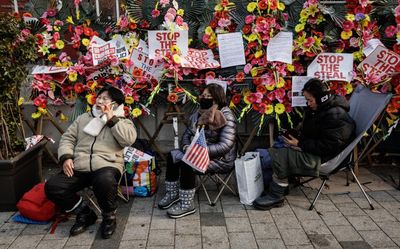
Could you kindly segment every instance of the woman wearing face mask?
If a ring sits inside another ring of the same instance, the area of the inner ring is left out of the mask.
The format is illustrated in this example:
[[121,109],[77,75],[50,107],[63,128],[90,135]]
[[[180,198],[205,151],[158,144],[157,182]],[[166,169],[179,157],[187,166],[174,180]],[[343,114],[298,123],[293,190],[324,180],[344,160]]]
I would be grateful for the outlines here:
[[190,119],[191,123],[191,127],[187,128],[183,135],[182,142],[182,150],[174,150],[168,155],[165,186],[166,184],[166,195],[159,201],[158,206],[161,209],[168,209],[167,214],[172,218],[178,218],[195,213],[194,201],[195,189],[195,178],[196,174],[192,168],[181,160],[185,151],[190,144],[192,139],[196,132],[197,127],[201,126],[205,126],[205,133],[210,161],[207,172],[227,172],[234,166],[234,162],[236,158],[236,118],[230,109],[227,105],[226,96],[222,87],[216,84],[209,84],[202,93],[199,98],[200,107],[199,111],[191,115]]
[[45,185],[46,196],[65,212],[77,214],[76,221],[70,231],[72,237],[85,231],[87,227],[95,223],[97,218],[97,214],[86,205],[82,197],[76,193],[88,186],[93,186],[93,192],[102,211],[101,233],[103,238],[108,238],[114,233],[116,226],[117,192],[118,182],[124,166],[123,153],[124,147],[132,145],[136,139],[136,131],[132,122],[124,117],[124,96],[119,89],[112,87],[104,87],[99,92],[91,112],[82,114],[73,122],[62,136],[59,144],[58,153],[59,161],[62,166],[62,171],[48,180]]

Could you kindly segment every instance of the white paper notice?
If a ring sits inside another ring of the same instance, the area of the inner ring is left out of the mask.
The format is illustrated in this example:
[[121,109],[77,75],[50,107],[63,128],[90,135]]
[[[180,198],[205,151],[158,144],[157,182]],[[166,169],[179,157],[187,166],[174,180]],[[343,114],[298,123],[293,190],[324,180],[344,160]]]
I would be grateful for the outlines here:
[[375,49],[378,46],[380,46],[384,47],[383,43],[378,39],[372,39],[370,40],[369,40],[363,50],[363,51],[365,55],[365,56],[369,56]]
[[307,67],[307,76],[311,77],[315,77],[321,80],[331,80],[346,81],[350,82],[352,78],[353,64],[353,55],[344,53],[322,53],[318,54],[311,64]]
[[241,32],[234,32],[236,33],[220,34],[218,36],[218,43],[220,59],[221,64],[221,68],[224,68],[239,65],[245,65],[245,58],[243,40]]
[[312,77],[304,76],[293,76],[292,79],[292,107],[299,106],[307,106],[305,97],[304,96],[302,92],[304,85],[308,80],[312,79]]
[[33,67],[31,74],[51,74],[64,72],[68,71],[68,68],[61,67],[49,66],[48,66],[37,65]]
[[276,36],[272,37],[268,44],[267,49],[267,60],[270,61],[277,61],[285,63],[292,64],[292,57],[293,37],[293,33],[291,32],[279,32]]
[[149,51],[149,56],[153,59],[158,56],[162,56],[167,54],[175,44],[180,50],[182,56],[186,56],[188,52],[188,30],[174,31],[165,31],[157,30],[155,31],[148,31]]

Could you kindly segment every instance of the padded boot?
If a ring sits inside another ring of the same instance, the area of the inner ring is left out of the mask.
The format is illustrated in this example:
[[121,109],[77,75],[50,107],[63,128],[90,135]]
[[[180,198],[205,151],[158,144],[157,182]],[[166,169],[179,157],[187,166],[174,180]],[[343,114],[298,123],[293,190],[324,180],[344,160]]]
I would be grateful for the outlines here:
[[284,204],[284,197],[285,191],[288,187],[283,187],[277,184],[276,182],[272,181],[270,185],[269,191],[267,195],[261,196],[259,197],[253,202],[253,206],[257,209],[264,210],[268,210],[275,207],[282,207]]
[[179,181],[169,182],[170,181],[165,181],[166,191],[165,196],[159,201],[158,206],[161,209],[167,209],[171,207],[171,206],[179,201]]
[[112,211],[114,212],[104,213],[102,214],[103,218],[103,220],[100,227],[101,231],[102,238],[107,239],[111,237],[115,231],[116,227],[116,211]]
[[196,208],[194,206],[194,202],[195,190],[197,189],[192,189],[186,190],[180,189],[179,192],[179,197],[180,201],[170,208],[167,212],[168,216],[171,218],[179,218],[192,214],[196,212]]
[[86,231],[87,227],[88,227],[96,222],[97,218],[97,216],[95,212],[88,206],[83,202],[73,211],[77,215],[75,223],[72,227],[70,231],[70,235],[73,236],[77,235]]

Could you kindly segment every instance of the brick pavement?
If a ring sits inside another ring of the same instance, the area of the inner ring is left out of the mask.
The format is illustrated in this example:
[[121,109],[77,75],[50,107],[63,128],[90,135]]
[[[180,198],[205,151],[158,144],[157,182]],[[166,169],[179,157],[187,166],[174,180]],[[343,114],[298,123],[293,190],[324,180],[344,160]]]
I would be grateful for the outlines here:
[[118,228],[116,233],[110,240],[101,240],[98,231],[100,220],[83,234],[71,238],[67,235],[74,220],[59,224],[54,234],[49,234],[49,225],[28,225],[15,223],[10,220],[11,212],[0,212],[0,248],[49,248],[53,249],[113,248],[129,249],[144,248],[154,249],[159,248],[205,249],[226,248],[285,248],[289,249],[300,248],[352,248],[356,249],[381,248],[400,248],[400,192],[362,168],[360,178],[373,200],[375,210],[368,210],[368,204],[353,182],[349,187],[345,187],[343,176],[336,176],[324,192],[317,203],[315,211],[308,211],[309,201],[316,192],[317,181],[305,187],[295,189],[287,196],[284,207],[265,211],[255,210],[251,207],[240,204],[237,198],[227,192],[223,194],[216,206],[209,206],[202,191],[196,196],[197,213],[177,220],[167,218],[165,211],[156,209],[156,205],[164,191],[162,186],[156,195],[150,198],[136,198],[128,204],[121,203],[118,213]]

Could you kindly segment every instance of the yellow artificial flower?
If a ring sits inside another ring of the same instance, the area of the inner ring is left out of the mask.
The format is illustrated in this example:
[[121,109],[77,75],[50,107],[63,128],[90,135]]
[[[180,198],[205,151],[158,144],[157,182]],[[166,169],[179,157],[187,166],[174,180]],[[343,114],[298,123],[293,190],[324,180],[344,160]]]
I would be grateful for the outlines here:
[[62,49],[64,48],[64,42],[62,40],[58,40],[55,44],[56,47],[61,50]]
[[357,52],[353,52],[353,56],[354,60],[359,61],[361,61],[363,57],[363,55],[362,51],[355,51]]
[[223,7],[219,4],[215,6],[214,10],[218,12],[218,11],[222,11],[223,9]]
[[253,33],[249,36],[248,37],[248,41],[251,42],[255,41],[258,37],[258,35]]
[[365,15],[365,18],[361,21],[361,25],[364,27],[367,27],[368,26],[370,22],[370,18],[369,15]]
[[303,23],[299,23],[301,24],[297,24],[295,27],[295,31],[298,33],[303,30],[304,30],[305,24]]
[[251,13],[252,12],[256,9],[257,5],[257,3],[256,2],[252,2],[248,4],[247,7],[247,11]]
[[326,19],[322,16],[324,15],[319,15],[317,18],[316,23],[317,25],[324,21]]
[[302,11],[300,13],[300,18],[303,19],[307,19],[308,17],[308,13],[307,9],[302,9]]
[[18,106],[21,106],[23,104],[24,100],[23,96],[22,98],[21,96],[18,101]]
[[63,64],[59,61],[58,60],[55,64],[56,67],[63,67]]
[[51,90],[54,92],[56,89],[56,84],[53,82],[51,82],[50,85]]
[[125,99],[125,103],[129,105],[133,103],[134,103],[134,98],[130,96],[126,96]]
[[251,74],[253,78],[254,77],[257,76],[258,72],[258,68],[257,67],[253,67],[251,70]]
[[345,86],[346,92],[346,94],[349,94],[353,92],[353,85],[352,87],[351,83],[347,82]]
[[181,52],[180,48],[176,45],[173,45],[171,48],[171,52],[174,53],[181,53]]
[[285,110],[285,106],[281,103],[277,103],[279,104],[276,104],[274,109],[277,114],[282,114]]
[[98,81],[94,81],[90,86],[90,88],[93,92],[95,90],[97,85],[98,85],[97,82]]
[[58,30],[59,32],[61,28],[57,26],[53,26],[53,30],[58,32]]
[[291,64],[287,64],[287,68],[289,72],[293,72],[295,69],[295,67]]
[[89,39],[85,38],[83,39],[82,40],[82,44],[86,47],[89,45],[90,41]]
[[314,46],[317,47],[321,47],[322,45],[322,38],[320,38],[317,36],[313,36],[313,37],[315,41],[314,42]]
[[265,114],[270,115],[268,114],[272,114],[274,110],[273,106],[269,104],[269,105],[266,106],[265,110]]
[[189,38],[188,42],[188,46],[189,44],[190,46],[193,41],[193,39],[191,38]]
[[131,113],[133,117],[134,116],[136,118],[142,115],[142,110],[139,108],[134,108]]
[[205,34],[210,35],[215,32],[213,30],[210,26],[207,26],[205,30]]
[[44,46],[40,46],[38,52],[42,53],[42,55],[48,54],[50,53],[49,48],[47,45],[42,45]]
[[265,85],[266,89],[269,91],[271,91],[275,89],[275,84],[268,84],[270,85]]
[[72,16],[68,16],[66,20],[67,23],[74,24],[74,22]]
[[92,94],[88,94],[85,96],[87,101],[89,105],[94,105],[95,103],[93,96],[95,95]]
[[61,66],[64,67],[66,67],[67,68],[72,66],[74,64],[70,61],[64,61]]
[[396,37],[398,39],[400,39],[400,32],[397,32]]
[[285,10],[285,5],[281,2],[279,2],[278,7],[279,10],[281,11]]
[[77,79],[78,74],[75,72],[73,72],[69,74],[68,77],[71,82],[75,82]]
[[355,20],[355,15],[353,14],[347,14],[346,16],[346,20],[353,21]]
[[55,54],[51,54],[48,56],[48,60],[51,61],[53,61],[51,60],[57,57],[57,55]]
[[285,80],[281,77],[279,77],[278,83],[276,85],[277,88],[282,88],[285,84]]
[[173,61],[177,64],[181,64],[181,58],[178,54],[174,54],[173,57]]
[[342,31],[341,34],[341,38],[344,40],[348,40],[352,35],[352,31],[351,30],[349,31]]
[[256,59],[261,58],[259,57],[263,56],[264,53],[263,50],[258,50],[254,55]]
[[178,9],[177,11],[177,15],[182,16],[184,15],[184,10],[182,9]]
[[38,119],[42,114],[39,112],[34,112],[36,113],[32,113],[31,117],[34,119]]
[[68,117],[66,116],[62,113],[60,115],[60,121],[64,122],[68,121]]
[[311,5],[310,5],[307,12],[308,12],[308,14],[314,17],[315,17],[315,15],[319,10],[317,6],[317,4],[313,4]]
[[42,114],[47,114],[47,109],[39,107],[38,108],[38,112]]

